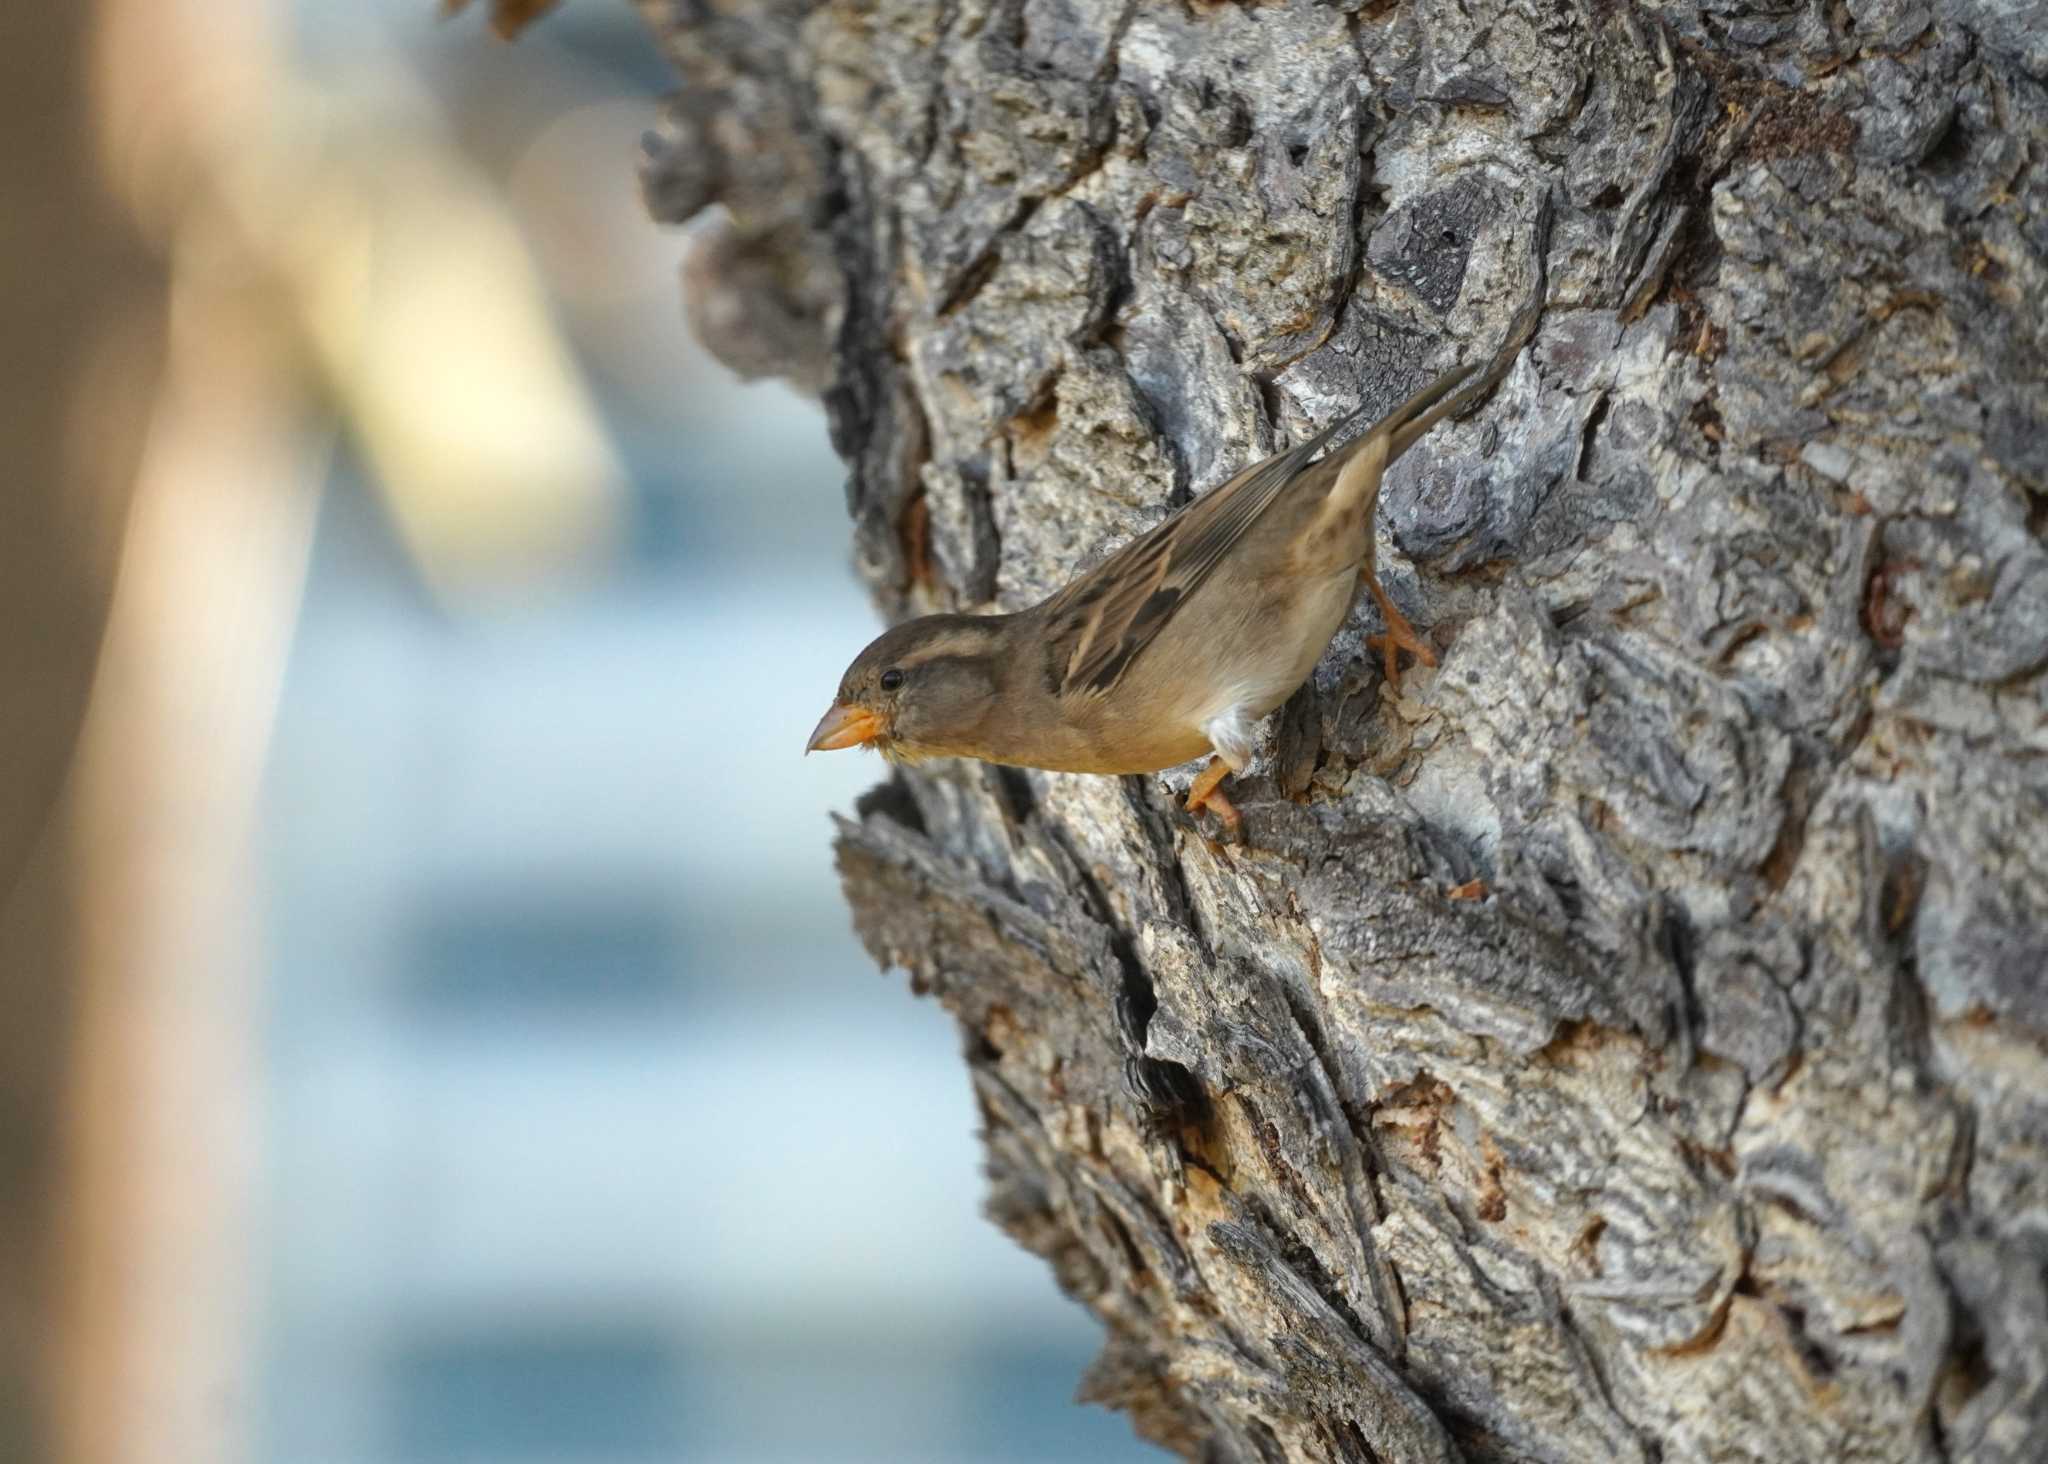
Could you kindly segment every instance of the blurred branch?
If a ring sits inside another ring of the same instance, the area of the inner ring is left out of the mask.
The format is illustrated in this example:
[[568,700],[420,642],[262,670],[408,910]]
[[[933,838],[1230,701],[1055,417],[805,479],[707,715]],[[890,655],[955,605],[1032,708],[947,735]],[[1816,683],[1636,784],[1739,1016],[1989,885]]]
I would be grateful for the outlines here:
[[[506,40],[514,39],[525,28],[556,5],[559,0],[490,0],[492,29]],[[470,0],[443,0],[443,13],[451,16],[467,9]]]

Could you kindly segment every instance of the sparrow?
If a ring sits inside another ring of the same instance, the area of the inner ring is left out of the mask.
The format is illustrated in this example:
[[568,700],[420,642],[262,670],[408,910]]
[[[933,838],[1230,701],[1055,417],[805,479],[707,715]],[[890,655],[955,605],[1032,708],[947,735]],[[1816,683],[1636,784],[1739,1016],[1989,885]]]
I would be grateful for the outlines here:
[[1057,771],[1118,774],[1154,772],[1212,754],[1185,801],[1191,815],[1209,808],[1241,839],[1242,819],[1219,786],[1252,759],[1257,724],[1307,680],[1364,585],[1379,607],[1388,631],[1372,640],[1383,650],[1388,680],[1398,683],[1398,649],[1434,666],[1435,656],[1391,602],[1375,573],[1376,509],[1384,471],[1466,398],[1446,398],[1471,367],[1440,376],[1350,442],[1310,461],[1363,411],[1347,414],[1307,441],[1259,462],[1186,506],[1037,605],[1011,614],[927,614],[884,631],[853,660],[805,752],[869,745],[899,764],[947,755]]

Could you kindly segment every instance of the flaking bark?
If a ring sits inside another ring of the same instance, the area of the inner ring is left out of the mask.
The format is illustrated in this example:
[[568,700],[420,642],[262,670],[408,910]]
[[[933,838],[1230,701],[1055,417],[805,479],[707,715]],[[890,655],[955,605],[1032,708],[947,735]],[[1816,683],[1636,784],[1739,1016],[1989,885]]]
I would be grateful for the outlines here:
[[940,765],[891,779],[839,830],[839,867],[868,949],[958,1016],[986,1127],[993,1215],[1108,1327],[1083,1389],[1186,1457],[1219,1460],[2038,1460],[2048,1444],[2048,908],[2048,62],[2039,15],[2003,0],[1609,4],[1142,5],[1072,1],[643,4],[686,83],[648,149],[649,200],[668,221],[724,206],[690,265],[699,328],[733,365],[824,385],[862,568],[886,612],[1022,606],[1092,555],[1349,406],[1391,403],[1439,368],[1524,341],[1501,389],[1420,446],[1388,479],[1382,574],[1443,659],[1390,690],[1363,645],[1363,604],[1237,788],[1253,847],[1218,849],[1176,813],[1173,777],[1109,780]]

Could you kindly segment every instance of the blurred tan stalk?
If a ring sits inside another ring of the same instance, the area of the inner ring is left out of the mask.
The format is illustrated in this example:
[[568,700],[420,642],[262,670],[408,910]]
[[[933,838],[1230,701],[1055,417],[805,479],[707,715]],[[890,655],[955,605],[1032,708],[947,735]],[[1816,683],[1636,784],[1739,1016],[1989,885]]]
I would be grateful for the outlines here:
[[[0,50],[0,196],[6,200],[0,252],[0,438],[7,450],[4,491],[0,491],[0,999],[7,1016],[0,1024],[0,1459],[49,1460],[56,1270],[62,1250],[53,1199],[58,1185],[63,1067],[75,1012],[71,902],[87,878],[67,858],[61,794],[91,676],[111,571],[111,536],[94,530],[121,519],[137,443],[133,425],[147,393],[162,289],[154,268],[95,182],[83,81],[91,5],[10,6]],[[93,360],[80,346],[92,334],[106,344]]]

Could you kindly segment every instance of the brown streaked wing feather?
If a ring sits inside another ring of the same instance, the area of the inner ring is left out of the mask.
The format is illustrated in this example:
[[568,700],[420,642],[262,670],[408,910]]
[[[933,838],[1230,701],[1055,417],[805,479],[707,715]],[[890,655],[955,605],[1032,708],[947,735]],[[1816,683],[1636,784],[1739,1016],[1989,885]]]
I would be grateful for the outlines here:
[[1258,463],[1167,519],[1058,594],[1046,608],[1051,629],[1049,670],[1057,695],[1098,694],[1113,688],[1131,664],[1320,448],[1361,413],[1342,416],[1305,443]]
[[[1254,465],[1148,532],[1054,597],[1046,606],[1049,630],[1048,680],[1056,695],[1099,694],[1111,690],[1172,617],[1322,446],[1364,413],[1362,408],[1341,416],[1306,442]],[[1446,401],[1442,398],[1474,369],[1460,366],[1442,375],[1381,418],[1371,430],[1393,432],[1382,471],[1447,414],[1466,405],[1503,375],[1506,366],[1498,363],[1479,385]]]

